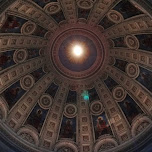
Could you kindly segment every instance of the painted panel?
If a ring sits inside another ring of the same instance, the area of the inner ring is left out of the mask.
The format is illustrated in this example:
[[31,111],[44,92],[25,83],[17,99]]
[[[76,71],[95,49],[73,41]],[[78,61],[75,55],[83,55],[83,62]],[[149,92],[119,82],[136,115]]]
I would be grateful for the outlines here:
[[90,102],[100,100],[100,99],[95,88],[91,88],[93,89],[88,90],[89,100]]
[[20,81],[18,81],[15,83],[3,92],[3,95],[7,103],[8,103],[9,109],[11,109],[19,99],[23,96],[26,91],[22,89],[20,85]]
[[135,79],[150,91],[152,91],[152,72],[144,68],[140,67],[140,73],[138,77]]
[[127,47],[124,41],[124,37],[119,37],[121,38],[112,39],[114,43],[115,46],[113,47]]
[[31,73],[35,79],[35,83],[36,82],[45,75],[45,74],[42,68],[39,69]]
[[69,91],[66,102],[69,103],[76,103],[77,101],[77,93],[78,92],[74,91],[69,90]]
[[26,50],[28,51],[28,59],[31,59],[39,56],[39,49],[33,48],[35,49],[30,49]]
[[22,25],[28,20],[26,20],[22,18],[10,15],[7,17],[7,19],[2,27],[1,26],[0,33],[21,33],[21,29]]
[[93,121],[93,125],[95,134],[95,138],[96,140],[102,136],[103,135],[107,134],[112,135],[112,132],[108,121],[105,113],[102,114],[98,116],[92,116]]
[[50,94],[53,98],[54,98],[59,87],[60,86],[55,85],[57,84],[52,83],[51,84],[47,90],[46,93]]
[[125,72],[126,67],[128,63],[128,62],[123,60],[117,59],[116,60],[116,61],[114,65],[116,67],[124,72]]
[[125,19],[138,15],[143,14],[143,12],[142,12],[128,1],[129,0],[122,0],[121,2],[117,4],[114,8],[114,10],[116,10],[122,14],[124,18]]
[[57,13],[50,16],[58,23],[60,23],[60,22],[65,20],[65,17],[63,12],[61,11]]
[[28,124],[32,126],[37,129],[40,134],[40,132],[41,130],[45,119],[48,111],[49,110],[45,110],[43,109],[37,104],[32,111],[29,116],[25,123],[27,125]]
[[83,18],[87,20],[90,13],[90,10],[89,10],[78,8],[78,18]]
[[114,81],[111,77],[108,76],[108,77],[104,82],[110,91],[111,91],[118,85],[120,85],[118,83]]
[[119,104],[127,119],[130,124],[131,124],[134,118],[138,115],[142,113],[143,113],[139,106],[138,106],[132,98],[128,95],[127,95],[125,99],[121,102],[119,102]]
[[114,24],[116,24],[111,21],[105,16],[100,22],[99,25],[101,25],[101,26],[105,28],[103,29],[106,29],[114,25]]
[[140,35],[136,35],[137,39],[138,38],[140,46],[139,49],[140,49],[152,52],[152,34],[142,34]]
[[63,139],[67,138],[72,140],[75,141],[76,141],[76,118],[68,118],[64,116],[63,117],[62,122],[59,135],[59,139]]
[[16,63],[13,61],[13,55],[15,50],[13,50],[9,51],[0,53],[0,70],[6,69],[6,68],[10,67]]

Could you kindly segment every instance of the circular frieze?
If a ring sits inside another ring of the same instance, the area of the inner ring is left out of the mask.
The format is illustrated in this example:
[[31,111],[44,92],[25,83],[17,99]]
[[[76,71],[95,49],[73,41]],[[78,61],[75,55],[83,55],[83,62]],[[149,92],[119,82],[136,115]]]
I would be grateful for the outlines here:
[[126,68],[126,73],[127,73],[129,77],[133,78],[137,78],[138,77],[140,72],[139,67],[139,66],[133,63],[129,63]]
[[61,10],[60,4],[57,2],[52,2],[48,4],[44,7],[45,12],[51,15],[54,14],[55,14]]
[[35,81],[32,75],[27,75],[23,77],[20,82],[21,83],[21,87],[25,90],[28,90],[34,85]]
[[30,35],[34,33],[36,29],[36,24],[30,21],[29,21],[25,23],[24,23],[21,29],[21,33],[25,35]]
[[119,87],[114,88],[112,92],[113,96],[113,98],[119,102],[123,101],[124,100],[126,96],[126,92],[125,91],[122,87],[118,86]]
[[14,52],[13,59],[15,63],[21,63],[27,59],[28,55],[27,50],[23,49],[19,49],[21,50],[17,50]]
[[101,102],[99,101],[94,101],[96,102],[92,102],[90,106],[90,108],[91,112],[95,115],[98,115],[102,113],[104,109],[103,110],[103,106]]
[[115,23],[119,23],[123,21],[124,19],[122,15],[117,11],[113,10],[110,10],[107,14],[108,19]]
[[77,3],[78,7],[84,9],[91,9],[93,7],[93,3],[92,0],[79,0]]
[[39,104],[41,108],[45,109],[49,109],[51,107],[52,103],[52,97],[50,96],[51,95],[46,94],[42,95],[39,101]]
[[71,118],[75,117],[77,113],[77,107],[73,104],[67,104],[64,109],[64,113],[66,117]]
[[139,42],[137,38],[133,35],[127,35],[125,38],[125,42],[127,46],[131,49],[138,49],[139,47]]

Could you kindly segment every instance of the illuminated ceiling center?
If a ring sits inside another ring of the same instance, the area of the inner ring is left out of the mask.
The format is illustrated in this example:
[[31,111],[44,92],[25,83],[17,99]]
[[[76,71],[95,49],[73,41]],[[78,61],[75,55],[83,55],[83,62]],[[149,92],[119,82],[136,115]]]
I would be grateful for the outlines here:
[[152,9],[149,1],[140,0],[6,0],[1,0],[0,5],[1,10],[0,19],[0,139],[14,152],[91,152],[112,152],[123,151],[127,152],[140,151],[147,142],[152,140],[151,132],[152,122],[152,44]]

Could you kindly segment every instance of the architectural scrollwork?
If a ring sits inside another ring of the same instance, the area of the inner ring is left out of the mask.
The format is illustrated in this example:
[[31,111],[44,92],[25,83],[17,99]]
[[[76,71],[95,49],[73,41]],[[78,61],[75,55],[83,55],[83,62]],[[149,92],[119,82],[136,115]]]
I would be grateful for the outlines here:
[[60,5],[58,2],[50,2],[52,3],[48,3],[44,8],[45,12],[50,15],[53,14],[55,14],[61,10],[61,6]]
[[34,144],[38,146],[39,142],[39,139],[38,134],[35,129],[29,126],[21,128],[20,129],[17,133],[21,138],[31,144]]
[[25,35],[30,35],[34,33],[36,29],[37,26],[36,25],[34,22],[29,21],[27,22],[23,25],[21,29],[21,33]]
[[95,144],[94,151],[95,152],[105,151],[116,147],[118,146],[118,144],[116,140],[112,138],[108,137],[106,138],[105,136],[105,138],[99,141]]
[[141,133],[150,125],[152,125],[152,123],[151,119],[146,116],[141,116],[133,122],[131,132],[132,132],[132,136],[134,137]]

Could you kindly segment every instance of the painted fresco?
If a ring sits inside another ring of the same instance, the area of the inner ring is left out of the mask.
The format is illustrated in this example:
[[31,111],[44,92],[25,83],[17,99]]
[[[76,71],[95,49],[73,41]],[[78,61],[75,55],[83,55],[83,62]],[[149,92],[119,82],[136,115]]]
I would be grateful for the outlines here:
[[21,29],[22,25],[28,20],[26,20],[22,18],[10,15],[7,17],[7,19],[2,27],[1,26],[0,33],[21,33]]
[[39,56],[39,49],[35,49],[37,48],[33,49],[29,49],[27,50],[28,52],[28,59],[31,59]]
[[55,14],[52,14],[51,16],[57,23],[61,23],[60,22],[65,20],[65,19],[64,15],[62,11],[59,12]]
[[35,31],[32,35],[43,37],[44,37],[45,33],[46,35],[47,30],[41,27],[42,26],[37,26],[36,30]]
[[18,81],[15,83],[7,89],[4,91],[3,95],[8,104],[10,110],[13,106],[14,106],[17,101],[24,95],[25,91],[25,90],[22,89],[20,85],[20,81]]
[[124,37],[119,37],[121,38],[112,39],[114,43],[114,47],[127,47],[124,41]]
[[134,118],[138,115],[142,113],[142,110],[140,108],[135,102],[129,95],[127,95],[124,101],[120,102],[119,103],[119,104],[127,119],[130,124],[131,124]]
[[34,2],[38,5],[43,8],[45,5],[51,2],[57,2],[57,0],[31,0]]
[[140,72],[139,76],[135,79],[144,86],[150,91],[152,91],[152,72],[144,68],[140,67]]
[[90,102],[100,100],[100,99],[95,88],[91,88],[93,89],[88,90],[89,100]]
[[16,63],[13,61],[13,55],[15,50],[11,50],[13,51],[9,51],[0,53],[0,70],[2,70],[6,68],[10,67]]
[[53,98],[54,98],[57,91],[59,87],[60,86],[55,85],[57,84],[52,83],[47,90],[46,93],[50,94]]
[[78,18],[83,18],[87,20],[90,13],[90,10],[89,10],[78,8]]
[[115,10],[119,12],[123,15],[124,19],[125,19],[138,15],[143,14],[141,11],[134,6],[127,0],[123,0],[115,6],[114,9]]
[[116,60],[116,61],[114,65],[116,67],[124,72],[125,72],[126,67],[128,63],[128,62],[123,60],[117,59]]
[[62,120],[62,122],[59,135],[59,139],[66,138],[71,139],[75,141],[76,141],[76,118],[68,118],[64,116]]
[[103,135],[107,134],[112,135],[112,132],[108,121],[106,117],[105,113],[102,114],[98,116],[92,116],[94,129],[95,135],[95,139],[97,140],[99,138]]
[[76,103],[77,101],[77,93],[78,92],[74,91],[69,90],[69,91],[66,102],[69,103]]
[[40,134],[40,132],[41,130],[45,119],[47,114],[48,110],[45,110],[43,109],[37,104],[32,111],[29,116],[28,119],[27,119],[25,124],[27,125],[28,124],[32,126],[37,129]]
[[111,91],[118,85],[120,85],[118,83],[114,81],[111,77],[108,76],[108,77],[104,82],[110,91]]
[[105,28],[103,29],[106,29],[114,25],[114,24],[116,24],[111,21],[105,16],[100,22],[99,25],[101,25],[101,26]]
[[136,35],[136,36],[138,39],[140,45],[139,49],[140,49],[152,52],[152,34],[139,34],[141,35]]
[[39,69],[31,73],[35,79],[35,83],[36,82],[45,75],[45,74],[42,68]]

